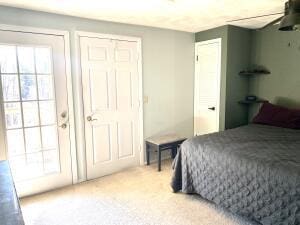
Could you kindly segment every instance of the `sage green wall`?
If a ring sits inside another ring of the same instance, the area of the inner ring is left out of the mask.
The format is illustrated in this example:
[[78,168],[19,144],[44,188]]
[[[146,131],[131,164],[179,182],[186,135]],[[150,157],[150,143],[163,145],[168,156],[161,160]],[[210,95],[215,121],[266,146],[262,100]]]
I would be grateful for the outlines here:
[[223,26],[217,28],[197,33],[195,37],[196,42],[204,41],[217,38],[222,38],[222,42],[221,83],[221,118],[220,122],[225,122],[225,128],[228,129],[247,124],[248,110],[245,106],[238,104],[238,101],[244,99],[248,92],[248,82],[247,78],[239,76],[238,73],[248,67],[250,62],[251,40],[251,32],[250,30],[233,26]]
[[[262,66],[271,71],[271,75],[259,75],[250,79],[250,93],[266,99],[273,103],[289,107],[300,107],[300,32],[286,32],[278,31],[277,26],[273,26],[261,31],[256,31],[253,36],[252,55],[251,59],[252,65]],[[257,110],[257,106],[251,109],[251,118]]]
[[[143,77],[143,87],[144,95],[148,97],[148,103],[144,104],[144,136],[148,137],[155,134],[165,132],[176,132],[187,137],[193,136],[193,108],[194,52],[194,46],[195,34],[171,30],[132,25],[99,21],[28,10],[0,6],[0,23],[5,24],[36,27],[52,29],[66,30],[70,32],[70,36],[73,84],[74,84],[75,107],[82,105],[81,90],[76,88],[80,82],[80,77],[76,71],[74,54],[76,45],[75,36],[75,31],[83,31],[123,35],[142,37]],[[78,158],[82,161],[84,157],[80,150],[84,148],[83,143],[80,143],[82,138],[77,137],[79,151]],[[83,112],[79,111],[76,115],[77,119],[83,116]],[[76,126],[77,131],[83,130],[83,126]],[[79,171],[84,170],[80,167]]]
[[248,78],[239,75],[239,72],[248,68],[250,61],[251,46],[252,42],[251,30],[238,27],[234,26],[228,26],[228,32],[227,55],[226,88],[226,98],[225,125],[226,129],[234,128],[243,125],[247,124],[248,120],[248,108],[244,105],[238,104],[238,101],[243,100],[248,93],[249,89],[249,85]]

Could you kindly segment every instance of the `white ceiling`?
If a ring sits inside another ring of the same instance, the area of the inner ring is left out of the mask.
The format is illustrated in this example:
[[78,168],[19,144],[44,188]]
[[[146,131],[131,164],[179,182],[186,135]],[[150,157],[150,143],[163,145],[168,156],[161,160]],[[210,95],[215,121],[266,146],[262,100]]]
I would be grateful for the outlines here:
[[[0,5],[10,6],[48,12],[87,18],[124,23],[141,25],[171,29],[192,32],[196,32],[223,25],[228,24],[226,21],[242,18],[273,13],[282,12],[284,7],[285,0],[5,0],[0,0]],[[241,22],[234,22],[229,24],[251,28],[258,28],[280,16],[271,16],[257,19],[245,20]]]

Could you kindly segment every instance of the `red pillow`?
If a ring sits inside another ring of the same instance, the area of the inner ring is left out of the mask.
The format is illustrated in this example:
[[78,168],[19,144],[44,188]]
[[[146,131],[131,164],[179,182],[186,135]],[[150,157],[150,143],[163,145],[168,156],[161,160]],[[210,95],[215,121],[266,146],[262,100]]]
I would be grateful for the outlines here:
[[272,103],[264,103],[260,109],[259,113],[257,114],[253,120],[253,123],[259,124],[263,124],[280,127],[295,129],[300,129],[300,110],[298,109],[290,109],[283,107],[271,104]]

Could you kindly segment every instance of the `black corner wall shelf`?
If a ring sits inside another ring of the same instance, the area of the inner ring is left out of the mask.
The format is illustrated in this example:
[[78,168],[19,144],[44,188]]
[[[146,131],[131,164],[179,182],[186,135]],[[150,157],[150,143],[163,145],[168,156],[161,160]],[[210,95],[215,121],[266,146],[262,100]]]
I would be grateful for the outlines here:
[[254,70],[252,71],[242,71],[238,74],[241,75],[245,76],[258,75],[265,75],[272,74],[268,71],[266,71],[260,70],[262,71],[258,70]]
[[258,100],[252,101],[246,100],[242,100],[237,103],[241,104],[248,105],[254,104],[261,103],[269,102],[267,100],[259,99]]

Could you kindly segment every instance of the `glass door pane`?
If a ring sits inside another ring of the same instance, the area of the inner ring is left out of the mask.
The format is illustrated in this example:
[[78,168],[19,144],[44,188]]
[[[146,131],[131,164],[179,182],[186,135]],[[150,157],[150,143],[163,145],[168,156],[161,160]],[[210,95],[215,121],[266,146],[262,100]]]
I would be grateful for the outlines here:
[[0,70],[2,93],[3,109],[5,116],[5,124],[7,153],[11,168],[16,181],[30,179],[60,172],[60,164],[58,138],[56,108],[55,100],[54,79],[52,65],[52,51],[50,47],[7,45],[0,45]]

